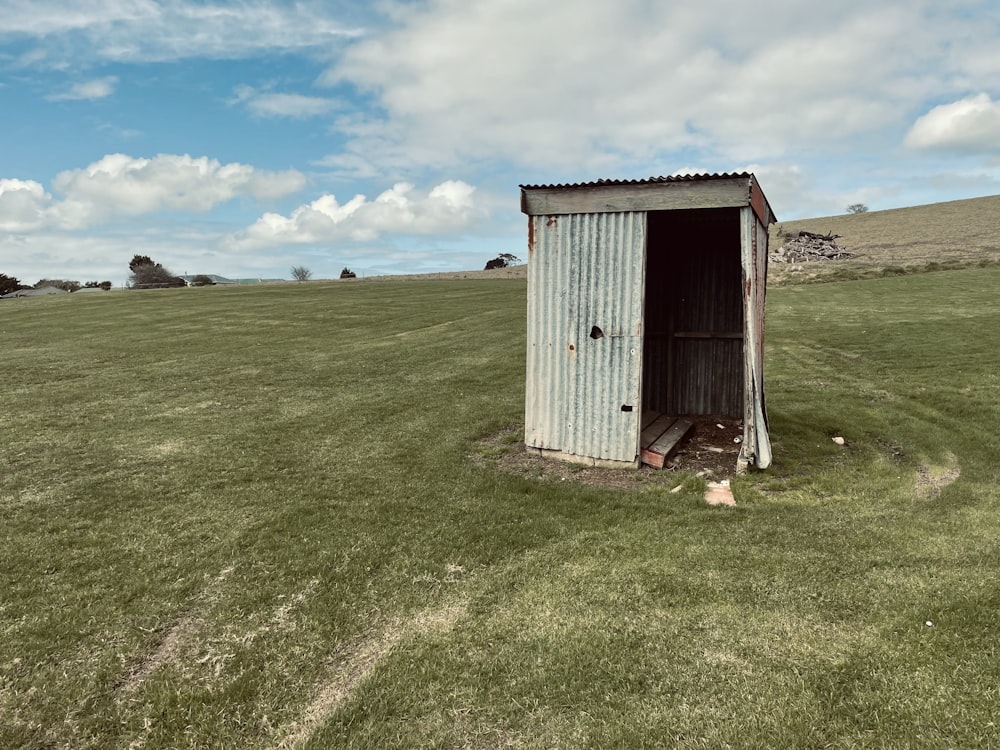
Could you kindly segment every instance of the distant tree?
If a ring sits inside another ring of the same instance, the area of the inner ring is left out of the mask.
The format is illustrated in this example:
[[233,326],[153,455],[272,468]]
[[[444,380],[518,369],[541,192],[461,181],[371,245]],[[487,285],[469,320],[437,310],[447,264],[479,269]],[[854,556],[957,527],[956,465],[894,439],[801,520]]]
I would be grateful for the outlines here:
[[869,211],[869,209],[866,204],[860,203],[850,204],[846,209],[846,212],[850,214],[856,214],[865,213]]
[[347,267],[345,267],[340,274],[340,279],[351,279],[356,278],[356,274]]
[[304,266],[295,266],[291,268],[291,272],[293,279],[299,282],[303,282],[309,280],[312,276],[312,271]]
[[486,263],[484,270],[489,270],[505,268],[520,263],[520,259],[512,254],[508,253],[501,253],[495,258]]
[[129,268],[134,274],[138,268],[142,266],[153,265],[158,265],[148,256],[135,254],[129,264]]
[[53,287],[62,289],[68,292],[73,292],[79,290],[81,286],[80,282],[74,280],[52,279],[46,279],[42,278],[35,284],[34,288],[39,289],[46,287]]
[[191,285],[196,286],[215,285],[216,282],[209,276],[204,274],[200,274],[195,276],[191,279]]
[[99,288],[106,291],[110,290],[112,286],[112,281],[104,281],[100,282],[94,281],[89,281],[84,284],[84,288]]
[[150,288],[183,287],[187,285],[185,280],[172,274],[160,264],[155,262],[148,256],[135,255],[129,265],[131,271],[130,284],[131,288]]
[[7,294],[21,289],[28,288],[24,285],[15,277],[11,277],[4,274],[0,274],[0,295]]

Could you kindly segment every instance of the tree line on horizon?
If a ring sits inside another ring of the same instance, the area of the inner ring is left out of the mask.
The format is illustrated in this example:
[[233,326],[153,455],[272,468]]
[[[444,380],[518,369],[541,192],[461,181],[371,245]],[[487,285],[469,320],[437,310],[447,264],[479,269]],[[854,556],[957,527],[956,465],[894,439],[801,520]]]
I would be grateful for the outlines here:
[[[175,275],[160,263],[156,262],[148,255],[135,254],[129,263],[130,274],[127,287],[133,289],[184,287],[189,284],[184,278]],[[83,288],[99,288],[110,291],[112,285],[112,281],[88,281],[82,284],[78,281],[65,279],[41,279],[33,285],[23,284],[18,278],[0,273],[0,295],[23,290],[53,287],[73,292]],[[520,259],[509,253],[502,253],[486,263],[485,270],[504,268],[520,263]],[[304,266],[296,266],[291,269],[292,278],[298,281],[308,281],[312,276],[312,271]],[[191,286],[213,285],[216,283],[209,275],[199,274],[191,278]],[[356,278],[356,274],[345,266],[340,275],[341,279]]]
[[16,277],[0,273],[0,296],[19,291],[35,289],[41,289],[45,287],[53,287],[69,292],[73,292],[83,288],[99,288],[105,290],[110,290],[112,286],[112,281],[88,281],[82,284],[76,280],[43,278],[33,285],[24,284]]

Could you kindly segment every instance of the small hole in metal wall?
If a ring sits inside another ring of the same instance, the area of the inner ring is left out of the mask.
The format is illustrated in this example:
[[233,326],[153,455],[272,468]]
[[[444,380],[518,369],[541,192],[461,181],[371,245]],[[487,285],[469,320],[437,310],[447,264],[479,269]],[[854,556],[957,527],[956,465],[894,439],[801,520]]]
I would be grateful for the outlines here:
[[569,351],[575,351],[575,346],[572,344],[571,343],[568,347]]
[[595,339],[599,339],[604,337],[604,333],[601,328],[597,326],[593,326],[590,333],[590,338]]
[[633,410],[633,406],[631,405],[625,404],[621,406],[621,411],[624,412],[632,412]]

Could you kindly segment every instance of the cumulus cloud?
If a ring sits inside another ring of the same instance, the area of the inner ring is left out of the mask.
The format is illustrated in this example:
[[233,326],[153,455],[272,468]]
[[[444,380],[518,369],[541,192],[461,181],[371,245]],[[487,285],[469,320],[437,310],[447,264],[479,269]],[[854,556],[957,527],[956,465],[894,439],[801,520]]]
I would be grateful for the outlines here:
[[43,227],[48,223],[52,204],[52,196],[48,194],[40,183],[30,180],[0,179],[0,232],[23,233],[33,231]]
[[66,91],[46,97],[49,101],[74,100],[94,100],[108,97],[113,94],[118,82],[118,78],[114,76],[103,77],[75,84]]
[[70,200],[90,204],[96,212],[139,214],[165,210],[175,210],[204,212],[239,195],[250,195],[257,198],[275,198],[300,190],[305,184],[305,177],[297,171],[277,172],[263,172],[239,163],[223,164],[214,159],[184,155],[159,155],[151,159],[130,157],[124,154],[111,154],[83,169],[65,171],[56,176],[52,185]]
[[36,181],[0,180],[0,229],[11,232],[25,232],[44,228],[78,229],[114,216],[132,216],[161,211],[205,212],[219,204],[244,195],[263,200],[285,196],[304,188],[305,178],[299,171],[269,172],[238,163],[223,164],[210,158],[162,154],[150,159],[133,157],[123,154],[110,154],[82,169],[65,171],[54,177],[53,188],[65,197],[58,201]]
[[962,152],[1000,154],[1000,101],[995,101],[985,92],[950,103],[937,106],[917,119],[905,137],[904,144],[910,148]]
[[230,244],[241,250],[292,244],[312,244],[347,238],[356,241],[371,241],[386,233],[425,235],[458,231],[466,227],[483,212],[473,199],[475,188],[464,182],[451,180],[440,183],[425,194],[419,193],[411,183],[398,183],[371,200],[360,194],[341,204],[334,195],[328,194],[296,209],[288,217],[268,212],[251,226],[231,238]]

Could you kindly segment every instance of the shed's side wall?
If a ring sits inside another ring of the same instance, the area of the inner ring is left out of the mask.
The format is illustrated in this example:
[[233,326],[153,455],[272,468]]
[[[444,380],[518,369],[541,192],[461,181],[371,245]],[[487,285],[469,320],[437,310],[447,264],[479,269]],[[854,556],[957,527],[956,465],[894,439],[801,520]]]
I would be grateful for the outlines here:
[[744,342],[744,376],[746,392],[744,414],[744,437],[739,460],[742,465],[752,464],[761,469],[770,466],[772,458],[765,404],[763,363],[764,351],[765,303],[768,242],[767,228],[759,222],[751,208],[741,209],[742,237],[743,298],[745,311]]
[[[638,454],[640,411],[646,215],[640,211],[621,213],[529,216],[529,270],[525,426],[525,440],[528,447],[559,451],[576,456],[633,462]],[[593,327],[600,328],[601,336],[591,337]]]

